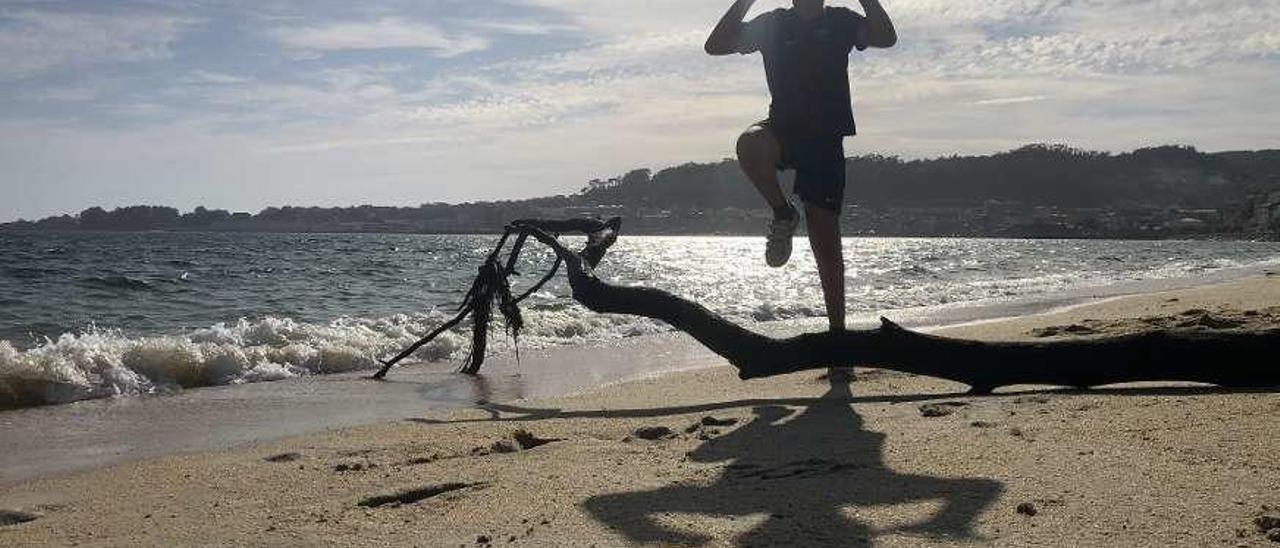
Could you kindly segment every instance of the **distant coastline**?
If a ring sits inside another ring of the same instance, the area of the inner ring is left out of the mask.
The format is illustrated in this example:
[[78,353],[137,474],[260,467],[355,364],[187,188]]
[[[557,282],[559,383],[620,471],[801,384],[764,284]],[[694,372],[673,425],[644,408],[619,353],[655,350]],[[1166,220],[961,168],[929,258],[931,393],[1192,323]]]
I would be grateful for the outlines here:
[[[1163,146],[1116,154],[1039,144],[987,156],[958,156],[912,161],[877,155],[848,158],[849,185],[843,222],[847,236],[1138,239],[1280,239],[1280,150],[1204,153],[1189,147]],[[0,224],[0,231],[143,231],[480,234],[500,232],[506,222],[521,218],[624,217],[629,235],[757,235],[769,217],[735,163],[728,159],[713,163],[687,164],[657,171],[639,168],[619,177],[593,180],[577,194],[515,200],[455,204],[427,203],[410,207],[268,207],[255,214],[200,207],[185,213],[167,206],[129,206],[108,211],[98,206],[74,214]]]

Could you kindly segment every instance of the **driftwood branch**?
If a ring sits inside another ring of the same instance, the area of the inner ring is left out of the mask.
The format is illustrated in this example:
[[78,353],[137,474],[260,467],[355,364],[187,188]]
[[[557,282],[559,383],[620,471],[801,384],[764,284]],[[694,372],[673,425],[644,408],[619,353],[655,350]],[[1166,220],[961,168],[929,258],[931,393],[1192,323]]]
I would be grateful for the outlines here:
[[[479,268],[477,276],[454,317],[392,358],[380,361],[384,366],[370,377],[376,380],[384,379],[392,368],[444,333],[458,326],[469,316],[472,320],[472,344],[461,373],[476,374],[483,364],[487,348],[488,331],[495,301],[506,322],[509,334],[517,341],[524,322],[518,304],[538,291],[558,273],[565,259],[558,254],[553,266],[543,277],[520,296],[514,297],[511,292],[510,277],[518,274],[515,268],[528,238],[536,233],[554,239],[565,232],[587,235],[587,243],[579,253],[570,252],[579,260],[593,266],[597,264],[616,240],[621,223],[619,217],[607,221],[588,219],[556,220],[520,220],[507,227],[496,246]],[[516,237],[504,265],[500,257],[513,233]]]
[[[1038,342],[984,342],[947,338],[909,331],[884,318],[879,330],[824,332],[779,339],[756,333],[725,319],[696,303],[653,288],[616,286],[599,279],[594,270],[616,238],[621,223],[616,219],[606,222],[584,220],[567,222],[517,221],[508,230],[531,237],[552,249],[558,258],[552,275],[563,261],[574,299],[594,312],[642,316],[660,320],[688,334],[738,368],[743,380],[837,366],[872,366],[945,379],[969,385],[974,393],[987,393],[999,387],[1020,384],[1041,384],[1081,388],[1135,381],[1190,381],[1229,387],[1280,387],[1280,368],[1264,358],[1280,347],[1280,331],[1256,333],[1159,331],[1105,338]],[[588,234],[588,245],[579,253],[568,248],[557,238],[560,233],[573,231]]]

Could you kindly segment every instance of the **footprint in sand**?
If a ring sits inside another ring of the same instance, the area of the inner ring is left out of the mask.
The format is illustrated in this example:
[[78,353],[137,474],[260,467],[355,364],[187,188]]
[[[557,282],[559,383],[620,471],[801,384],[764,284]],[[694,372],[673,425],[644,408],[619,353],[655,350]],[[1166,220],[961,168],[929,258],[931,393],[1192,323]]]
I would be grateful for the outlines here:
[[683,431],[687,434],[696,434],[698,439],[702,441],[707,441],[719,436],[721,432],[720,428],[736,425],[739,420],[734,418],[721,419],[711,416],[704,416],[701,420],[692,424]]
[[0,527],[16,525],[33,521],[41,517],[36,514],[13,510],[0,510]]
[[443,457],[438,453],[433,453],[432,455],[421,457],[417,457],[407,460],[404,464],[409,466],[418,465],[429,464],[441,459]]
[[378,467],[378,465],[374,463],[358,462],[353,461],[336,464],[332,469],[336,472],[356,472],[370,470]]
[[1030,334],[1039,338],[1045,338],[1070,335],[1080,336],[1098,334],[1097,330],[1089,326],[1080,324],[1073,324],[1064,326],[1055,326],[1033,329]]
[[507,438],[496,441],[487,447],[474,447],[471,452],[473,456],[483,456],[491,454],[503,454],[529,450],[552,443],[565,440],[556,438],[541,438],[525,430],[516,430]]
[[512,440],[516,442],[522,450],[528,450],[555,442],[564,441],[563,439],[549,438],[540,438],[533,434],[525,430],[516,430],[511,435]]
[[965,402],[940,402],[938,403],[932,403],[921,405],[918,410],[923,417],[941,417],[950,415],[959,409],[970,405]]
[[676,437],[676,433],[666,426],[649,426],[647,427],[642,427],[634,431],[633,435],[637,438],[651,441],[655,441],[669,439]]

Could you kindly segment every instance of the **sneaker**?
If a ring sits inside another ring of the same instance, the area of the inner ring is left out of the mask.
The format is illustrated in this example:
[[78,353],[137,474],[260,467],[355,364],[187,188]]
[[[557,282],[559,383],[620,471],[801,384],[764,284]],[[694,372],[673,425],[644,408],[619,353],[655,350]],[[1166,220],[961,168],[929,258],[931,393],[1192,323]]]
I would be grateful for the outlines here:
[[785,217],[775,217],[770,224],[765,256],[767,264],[771,267],[780,267],[786,264],[791,256],[792,248],[792,240],[800,219],[798,213],[793,211],[792,215]]

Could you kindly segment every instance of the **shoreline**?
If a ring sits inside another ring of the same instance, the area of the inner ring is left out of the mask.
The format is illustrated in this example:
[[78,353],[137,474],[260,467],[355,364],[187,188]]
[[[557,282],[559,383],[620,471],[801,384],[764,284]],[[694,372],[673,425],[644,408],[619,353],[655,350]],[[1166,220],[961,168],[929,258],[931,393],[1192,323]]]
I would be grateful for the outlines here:
[[[724,361],[685,334],[672,331],[594,344],[526,350],[519,362],[506,355],[492,357],[479,378],[455,376],[449,363],[416,364],[395,370],[389,383],[368,383],[367,371],[307,376],[284,380],[188,389],[172,393],[97,399],[0,411],[0,444],[15,448],[0,455],[0,486],[165,456],[222,450],[248,443],[260,443],[334,429],[368,426],[399,420],[426,409],[445,410],[473,407],[478,403],[580,396],[618,384],[716,366]],[[1203,276],[1122,282],[1103,286],[1082,286],[1056,295],[974,303],[960,303],[883,312],[900,325],[928,333],[971,332],[982,338],[981,326],[1006,322],[1024,322],[1085,307],[1172,291],[1210,288],[1267,276],[1278,271],[1277,265],[1262,264],[1216,270]],[[784,337],[826,327],[822,317],[758,323],[753,328],[770,336]],[[880,313],[861,313],[849,317],[850,329],[878,328]],[[192,422],[205,425],[196,432],[190,428]],[[620,357],[601,360],[600,355]]]
[[[1263,546],[1268,542],[1251,522],[1264,506],[1280,507],[1274,457],[1280,447],[1271,430],[1280,418],[1280,396],[1268,391],[1233,391],[1164,382],[1071,393],[1026,386],[985,398],[963,395],[959,384],[880,370],[862,370],[852,386],[831,385],[812,372],[741,383],[729,367],[711,367],[605,386],[571,396],[523,399],[476,408],[423,410],[406,421],[335,430],[201,453],[172,455],[6,485],[0,492],[0,508],[41,515],[30,523],[0,528],[0,537],[14,544],[174,544],[369,545],[629,545],[650,542],[721,545],[782,542],[810,545],[1062,545],[1228,545]],[[1280,277],[1263,275],[1221,284],[1108,299],[1033,316],[955,326],[938,333],[991,340],[1123,333],[1155,324],[1233,325],[1238,329],[1273,329],[1280,324]]]
[[[1263,232],[1236,232],[1173,233],[1143,237],[1142,233],[1130,232],[1094,236],[1042,235],[972,234],[968,235],[952,233],[928,234],[898,234],[846,233],[843,238],[880,239],[967,239],[990,240],[1048,240],[1077,241],[1100,240],[1146,242],[1210,241],[1233,242],[1280,242],[1280,238]],[[474,230],[438,231],[353,230],[344,231],[324,230],[311,231],[252,229],[237,229],[215,230],[204,228],[185,229],[173,228],[141,229],[45,229],[8,227],[5,223],[0,223],[0,235],[89,234],[264,234],[287,235],[395,235],[418,236],[500,236],[504,233],[500,227],[489,231]],[[702,237],[759,238],[759,231],[751,230],[717,232],[713,231],[659,232],[647,231],[629,232],[627,237]],[[796,235],[806,234],[802,227]],[[758,212],[767,213],[766,209],[761,208]]]

